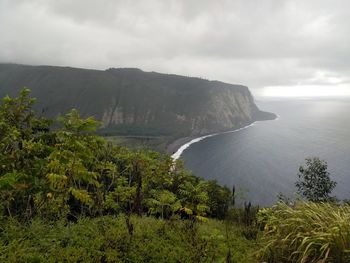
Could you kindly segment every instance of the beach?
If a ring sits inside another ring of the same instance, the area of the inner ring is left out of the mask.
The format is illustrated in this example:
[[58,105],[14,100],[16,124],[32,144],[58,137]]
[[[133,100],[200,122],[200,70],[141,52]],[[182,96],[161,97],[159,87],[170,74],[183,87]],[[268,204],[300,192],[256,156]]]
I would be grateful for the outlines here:
[[227,131],[210,134],[198,137],[188,137],[180,138],[176,140],[167,147],[167,153],[172,155],[170,156],[175,160],[179,159],[184,150],[185,150],[193,144],[209,137],[210,137],[222,134],[231,133],[239,131],[250,127],[255,125],[254,124],[258,121],[256,121],[251,123],[250,124],[234,130]]
[[181,137],[172,142],[167,146],[166,151],[167,154],[172,155],[176,153],[181,146],[187,143],[196,138],[197,137]]

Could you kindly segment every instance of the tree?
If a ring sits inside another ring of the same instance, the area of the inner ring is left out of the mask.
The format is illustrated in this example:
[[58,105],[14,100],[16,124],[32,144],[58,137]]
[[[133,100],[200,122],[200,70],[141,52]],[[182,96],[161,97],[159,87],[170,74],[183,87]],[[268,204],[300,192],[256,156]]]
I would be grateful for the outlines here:
[[208,183],[202,180],[197,181],[199,182],[193,182],[187,181],[180,186],[179,193],[180,197],[184,210],[188,212],[188,214],[198,216],[204,216],[209,209],[208,203],[209,199],[207,190]]
[[306,166],[299,166],[298,181],[294,184],[297,188],[298,193],[309,201],[316,202],[326,202],[332,200],[332,198],[330,195],[332,191],[336,186],[336,182],[331,180],[329,172],[327,170],[327,162],[316,157],[312,158],[306,158]]
[[232,201],[232,196],[231,191],[226,187],[219,186],[216,180],[212,180],[207,182],[207,188],[208,200],[209,212],[208,214],[213,217],[221,219],[224,219],[227,213],[229,206]]
[[[17,98],[5,97],[0,103],[0,217],[3,215],[17,218],[26,221],[30,220],[36,216],[50,220],[65,219],[74,221],[81,216],[89,216],[93,217],[108,214],[126,213],[129,217],[130,213],[145,214],[155,214],[167,219],[176,212],[202,221],[206,215],[223,219],[227,211],[232,194],[228,188],[219,186],[215,181],[207,182],[194,176],[186,170],[180,161],[174,162],[171,158],[149,150],[134,151],[109,143],[95,133],[98,123],[92,118],[81,118],[78,111],[74,109],[54,120],[37,117],[31,106],[36,101],[29,96],[30,90],[24,88]],[[131,234],[132,224],[127,223]]]
[[151,191],[152,197],[147,200],[148,206],[150,207],[149,212],[151,214],[160,214],[162,219],[167,218],[173,213],[177,211],[181,208],[181,204],[174,193],[171,192],[166,190],[153,190]]
[[31,217],[35,213],[34,204],[38,192],[43,191],[45,187],[44,181],[44,167],[47,161],[43,159],[50,151],[49,141],[52,139],[48,135],[48,127],[51,121],[44,119],[35,117],[31,107],[36,100],[29,97],[30,90],[25,88],[21,92],[19,98],[11,98],[7,96],[0,102],[0,202],[6,209],[6,215],[19,214],[27,218]]

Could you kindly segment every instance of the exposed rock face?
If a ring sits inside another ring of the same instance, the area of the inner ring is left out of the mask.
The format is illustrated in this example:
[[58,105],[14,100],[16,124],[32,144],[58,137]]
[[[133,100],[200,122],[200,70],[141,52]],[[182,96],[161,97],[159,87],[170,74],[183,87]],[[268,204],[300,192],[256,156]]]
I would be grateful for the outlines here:
[[138,69],[111,69],[104,71],[58,67],[40,66],[36,67],[10,64],[0,64],[0,96],[8,95],[16,95],[23,86],[29,87],[32,91],[32,95],[38,98],[38,110],[49,117],[53,117],[66,112],[72,108],[77,108],[83,116],[93,116],[102,122],[101,132],[108,134],[170,135],[175,136],[202,135],[210,133],[231,130],[248,124],[256,120],[273,119],[275,114],[266,113],[259,111],[247,87],[200,79],[152,72],[144,72]]

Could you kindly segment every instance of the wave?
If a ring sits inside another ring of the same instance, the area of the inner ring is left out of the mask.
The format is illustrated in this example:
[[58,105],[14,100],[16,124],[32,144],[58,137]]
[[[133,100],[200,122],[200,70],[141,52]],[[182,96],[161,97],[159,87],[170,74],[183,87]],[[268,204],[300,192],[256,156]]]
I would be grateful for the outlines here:
[[237,132],[250,127],[254,126],[257,121],[254,122],[246,126],[230,131],[216,133],[203,136],[193,139],[183,145],[172,155],[171,156],[174,161],[180,158],[183,152],[191,145],[198,142],[203,140],[207,138],[219,135],[230,133]]

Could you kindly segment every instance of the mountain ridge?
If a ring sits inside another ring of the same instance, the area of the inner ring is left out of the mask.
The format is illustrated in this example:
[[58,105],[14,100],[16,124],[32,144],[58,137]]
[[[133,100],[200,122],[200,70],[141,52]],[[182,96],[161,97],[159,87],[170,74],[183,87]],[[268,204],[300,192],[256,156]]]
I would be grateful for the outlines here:
[[190,136],[199,136],[236,129],[258,120],[274,119],[276,115],[260,111],[256,105],[252,96],[247,86],[225,83],[220,81],[170,74],[143,71],[137,68],[111,68],[104,70],[51,66],[33,66],[2,63],[0,67],[0,97],[7,95],[14,96],[25,86],[32,90],[32,96],[38,98],[36,109],[39,113],[51,118],[65,113],[72,108],[77,108],[83,117],[93,116],[102,123],[99,132],[104,135],[131,135],[168,136],[173,139]]

